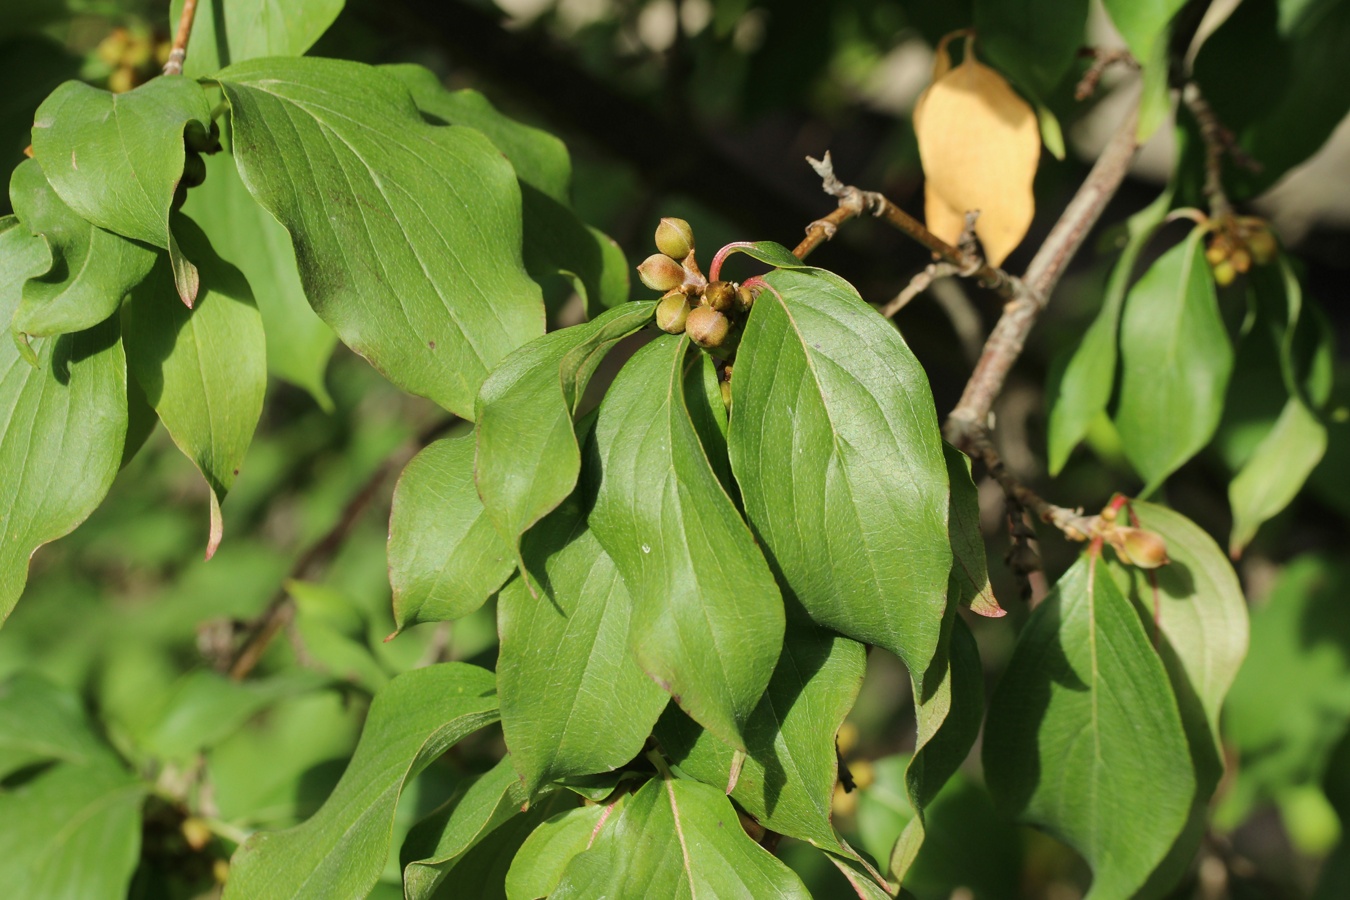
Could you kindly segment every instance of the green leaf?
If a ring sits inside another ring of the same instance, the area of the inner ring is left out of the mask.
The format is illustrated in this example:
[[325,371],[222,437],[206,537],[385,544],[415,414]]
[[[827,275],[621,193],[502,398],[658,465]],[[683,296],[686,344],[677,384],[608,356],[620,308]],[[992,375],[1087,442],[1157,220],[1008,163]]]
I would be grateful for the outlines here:
[[513,859],[529,836],[545,821],[565,809],[575,807],[576,798],[566,791],[553,791],[524,811],[511,816],[487,832],[463,854],[446,863],[441,878],[433,884],[429,883],[422,889],[413,890],[405,883],[405,900],[420,900],[433,897],[439,900],[500,900],[505,896],[507,876]]
[[1084,41],[1089,3],[1083,0],[974,0],[974,24],[980,38],[979,48],[993,65],[1005,72],[1012,80],[1038,97],[1048,96],[1066,75]]
[[412,670],[393,679],[374,699],[358,747],[338,785],[320,810],[305,823],[282,832],[257,832],[235,853],[225,896],[264,900],[268,898],[329,898],[364,896],[377,882],[388,852],[394,812],[404,786],[455,742],[498,718],[493,674],[463,663],[445,663]]
[[636,353],[617,376],[600,407],[591,445],[602,474],[589,525],[618,568],[634,603],[628,644],[637,661],[694,719],[736,749],[745,749],[743,729],[767,686],[783,643],[784,617],[781,595],[753,537],[717,479],[694,430],[682,391],[688,342],[685,336],[661,335]]
[[582,461],[573,422],[588,382],[608,351],[620,340],[647,324],[654,316],[655,302],[625,304],[591,321],[537,338],[508,356],[483,384],[477,400],[478,441],[476,483],[490,519],[513,550],[518,548],[521,535],[561,503],[575,488]]
[[[1195,693],[1209,726],[1216,757],[1221,757],[1219,718],[1224,701],[1247,651],[1249,629],[1246,599],[1232,566],[1213,539],[1188,518],[1163,506],[1135,500],[1131,506],[1142,527],[1160,536],[1166,542],[1170,563],[1152,571],[1152,580],[1144,570],[1112,566],[1117,582],[1149,621],[1155,618],[1166,645],[1161,655],[1178,692]],[[1162,605],[1155,611],[1155,600]]]
[[155,78],[128,93],[113,94],[73,80],[62,85],[38,108],[32,132],[34,154],[55,191],[71,209],[94,225],[169,251],[176,293],[189,308],[195,302],[199,286],[197,269],[180,248],[169,214],[185,162],[184,131],[192,123],[205,130],[210,124],[210,107],[202,87],[185,77]]
[[22,672],[0,684],[0,780],[31,764],[54,760],[84,765],[107,753],[106,748],[92,731],[78,694],[55,685],[39,675]]
[[1327,445],[1327,427],[1297,398],[1290,397],[1273,426],[1229,485],[1229,502],[1233,512],[1233,525],[1229,543],[1231,554],[1237,558],[1261,525],[1286,508],[1299,492],[1324,455]]
[[497,668],[504,736],[517,770],[530,794],[543,782],[612,770],[636,757],[669,698],[641,669],[627,647],[633,603],[616,566],[584,522],[578,500],[568,502],[526,535],[524,550],[527,571],[537,585],[533,590],[519,577],[502,589],[498,607],[499,657]]
[[48,336],[85,330],[108,319],[117,309],[126,293],[147,275],[156,258],[153,250],[93,225],[73,212],[52,189],[36,159],[27,159],[16,168],[10,181],[10,196],[18,217],[28,230],[46,241],[52,264],[50,270],[23,283],[22,298],[10,324],[14,331],[29,336]]
[[365,617],[342,592],[332,587],[291,579],[284,585],[295,605],[294,632],[304,657],[306,667],[330,675],[333,680],[353,684],[373,694],[390,681],[390,673],[376,659],[367,638],[367,623]]
[[513,120],[497,111],[485,97],[473,90],[446,91],[435,74],[420,66],[404,64],[381,67],[407,87],[419,109],[433,124],[469,126],[483,133],[511,161],[522,186],[525,264],[532,276],[543,285],[550,275],[564,274],[585,298],[592,315],[626,301],[629,294],[628,266],[623,253],[609,237],[583,224],[570,207],[571,161],[562,142],[548,133]]
[[1350,107],[1350,57],[1343,51],[1350,37],[1350,7],[1338,0],[1244,0],[1202,45],[1194,62],[1193,75],[1220,121],[1235,134],[1239,146],[1261,166],[1258,172],[1228,161],[1225,165],[1225,184],[1233,200],[1249,199],[1275,183],[1290,169],[1314,154],[1327,140]]
[[[272,0],[198,0],[191,37],[191,50],[184,63],[184,74],[194,78],[211,74],[230,64],[260,57],[303,55],[329,27],[344,7],[344,0],[287,0],[283,4]],[[184,0],[172,0],[168,22],[171,34],[180,19]]]
[[[830,818],[838,770],[834,738],[856,699],[867,664],[864,646],[801,621],[792,623],[774,677],[745,729],[748,750],[731,796],[766,828],[836,852],[842,852]],[[654,733],[667,757],[685,773],[713,786],[727,785],[733,764],[733,750],[675,710],[667,710]]]
[[1350,621],[1343,614],[1343,599],[1350,588],[1350,568],[1337,556],[1307,555],[1297,558],[1280,573],[1264,604],[1252,614],[1250,648],[1229,695],[1224,715],[1226,732],[1241,759],[1238,779],[1220,817],[1235,827],[1257,804],[1272,799],[1290,787],[1312,783],[1322,778],[1332,751],[1350,724]]
[[971,458],[944,442],[943,450],[950,486],[949,527],[953,558],[952,575],[958,587],[958,603],[974,612],[985,617],[1001,617],[1006,615],[994,596],[988,575],[986,552],[981,528],[978,491],[971,477]]
[[547,132],[518,122],[502,114],[478,91],[467,89],[448,92],[434,73],[424,67],[410,64],[396,64],[378,67],[380,71],[392,76],[407,88],[418,109],[435,124],[468,126],[484,134],[510,162],[519,180],[561,204],[568,204],[572,171],[569,155],[563,142]]
[[497,532],[486,515],[474,484],[475,441],[472,431],[437,441],[420,451],[405,468],[395,489],[389,528],[388,557],[395,623],[399,631],[418,623],[462,618],[480,607],[500,587],[517,565],[511,547]]
[[430,897],[444,880],[454,861],[504,822],[519,813],[527,796],[521,789],[510,759],[504,758],[489,771],[471,781],[453,797],[411,829],[400,851],[400,859],[404,872],[405,893],[409,897]]
[[1164,37],[1171,18],[1185,5],[1185,0],[1104,0],[1104,4],[1114,24],[1136,60],[1143,62],[1152,58],[1157,41]]
[[1234,353],[1218,307],[1214,284],[1204,253],[1204,229],[1195,228],[1188,239],[1164,253],[1129,292],[1121,324],[1120,349],[1122,364],[1120,403],[1114,420],[1127,458],[1147,483],[1140,496],[1148,496],[1174,471],[1208,443],[1220,421],[1224,393],[1232,368]]
[[425,124],[404,87],[389,75],[358,63],[306,58],[280,58],[236,64],[215,76],[231,106],[236,164],[248,191],[291,232],[302,281],[311,305],[345,343],[405,390],[427,397],[464,418],[472,418],[474,397],[487,374],[510,352],[544,331],[539,288],[527,277],[520,255],[520,196],[512,169],[488,140],[470,129]]
[[1048,419],[1048,467],[1051,475],[1058,475],[1072,451],[1087,434],[1092,424],[1107,408],[1115,382],[1117,357],[1117,336],[1121,312],[1133,272],[1141,252],[1161,224],[1171,204],[1173,191],[1168,188],[1154,202],[1127,219],[1125,244],[1108,280],[1099,313],[1087,330],[1066,366],[1053,372],[1046,392],[1052,403]]
[[147,787],[125,769],[109,750],[85,764],[61,763],[12,788],[0,789],[0,839],[6,850],[0,857],[0,880],[15,897],[125,897],[140,857],[141,825],[140,809]]
[[575,856],[589,848],[605,827],[617,821],[625,798],[621,796],[608,805],[593,804],[566,810],[547,819],[530,834],[513,859],[505,883],[507,900],[532,900],[550,895],[558,885],[567,866]]
[[948,530],[949,487],[933,400],[925,373],[895,328],[865,304],[849,284],[822,270],[779,270],[766,277],[770,287],[757,298],[739,348],[732,381],[733,409],[728,436],[732,465],[744,496],[746,514],[782,582],[817,622],[862,642],[880,645],[900,657],[911,671],[925,671],[938,643],[952,554]]
[[1131,505],[1140,525],[1165,539],[1171,563],[1150,572],[1107,562],[1107,569],[1139,613],[1166,668],[1179,707],[1190,748],[1197,790],[1187,826],[1167,857],[1151,877],[1141,896],[1166,896],[1190,865],[1209,821],[1209,801],[1225,769],[1218,719],[1226,696],[1246,652],[1248,633],[1246,602],[1236,575],[1220,548],[1204,531],[1180,514],[1155,504],[1136,502]]
[[194,308],[188,309],[175,301],[170,270],[163,257],[131,295],[123,310],[129,368],[176,444],[200,470],[210,489],[210,528],[206,556],[210,559],[224,534],[220,503],[236,478],[260,416],[266,385],[265,340],[260,317],[243,273],[216,255],[201,230],[189,218],[175,217],[175,225],[188,252],[199,261],[202,288]]
[[720,790],[697,782],[672,778],[650,780],[627,803],[614,828],[606,830],[590,849],[572,859],[557,889],[549,896],[554,900],[599,897],[644,897],[654,900],[682,897],[745,897],[810,898],[804,886],[791,870],[753,841],[741,828],[735,810]]
[[[69,533],[89,516],[105,496],[118,469],[127,429],[126,396],[126,363],[116,320],[85,331],[44,339],[37,350],[37,366],[22,358],[14,341],[0,339],[0,507],[7,511],[0,520],[0,622],[8,618],[26,583],[29,559],[39,546]],[[33,236],[13,217],[0,218],[0,321],[8,321],[18,305],[24,279],[42,273],[50,261],[42,240]]]
[[227,740],[257,714],[290,698],[300,696],[327,682],[322,676],[310,673],[293,673],[265,679],[239,682],[210,670],[200,669],[186,674],[173,686],[172,693],[150,727],[136,738],[140,748],[160,759],[191,763],[196,755],[213,748]]
[[1091,897],[1132,897],[1166,855],[1184,826],[1197,788],[1180,713],[1165,671],[1136,614],[1106,571],[1095,573],[1086,555],[1062,577],[1054,590],[1031,615],[992,700],[982,751],[986,777],[997,803],[1024,821],[1046,829],[1079,851],[1094,869]]
[[926,839],[927,808],[967,757],[980,730],[984,702],[983,671],[976,642],[964,622],[952,610],[949,637],[941,644],[928,671],[920,678],[911,677],[918,729],[916,749],[906,770],[906,781],[911,809],[916,813],[905,827],[889,856],[890,875],[903,884]]
[[221,153],[206,157],[207,181],[190,191],[183,212],[199,224],[220,257],[240,269],[250,285],[267,335],[267,363],[270,373],[308,391],[324,411],[332,411],[333,404],[325,384],[325,371],[338,337],[308,306],[288,233],[273,216],[255,202],[240,179],[230,156]]

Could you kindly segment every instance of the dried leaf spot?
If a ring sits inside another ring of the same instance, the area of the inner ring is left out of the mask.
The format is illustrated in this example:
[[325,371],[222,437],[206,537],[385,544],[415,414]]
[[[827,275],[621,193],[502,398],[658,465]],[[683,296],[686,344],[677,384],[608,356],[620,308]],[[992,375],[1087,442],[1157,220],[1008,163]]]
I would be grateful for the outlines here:
[[998,266],[1023,239],[1034,216],[1033,182],[1040,154],[1040,139],[1036,113],[997,72],[977,60],[969,37],[961,64],[952,67],[947,47],[951,34],[938,47],[934,68],[934,82],[924,91],[916,105],[913,120],[925,177],[926,224],[931,232],[954,246],[961,238],[967,210],[981,211],[974,228],[990,264]]

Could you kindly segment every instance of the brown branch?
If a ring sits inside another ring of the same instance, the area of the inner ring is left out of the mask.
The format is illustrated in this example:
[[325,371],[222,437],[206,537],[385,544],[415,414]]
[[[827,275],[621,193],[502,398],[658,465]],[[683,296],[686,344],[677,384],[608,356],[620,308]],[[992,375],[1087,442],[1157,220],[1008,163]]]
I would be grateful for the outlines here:
[[[347,503],[337,521],[327,533],[298,559],[284,581],[312,581],[323,573],[341,548],[390,475],[400,470],[417,451],[441,435],[459,419],[453,417],[433,424],[379,466]],[[254,669],[270,644],[292,621],[294,614],[294,603],[283,582],[265,609],[245,629],[246,637],[224,669],[232,680],[240,681]]]
[[1019,481],[1007,467],[997,450],[987,429],[979,428],[971,431],[967,440],[967,452],[982,461],[990,475],[1000,484],[1006,496],[1044,523],[1052,525],[1072,540],[1081,541],[1087,540],[1091,534],[1095,516],[1085,516],[1081,509],[1071,509],[1050,503]]
[[975,225],[979,215],[979,211],[968,211],[965,216],[965,223],[959,243],[960,251],[965,258],[971,261],[969,269],[963,270],[953,263],[945,261],[938,261],[930,264],[914,276],[906,287],[894,298],[880,309],[881,314],[888,318],[893,317],[919,294],[926,290],[938,279],[955,275],[967,277],[972,276],[982,264],[978,251],[975,234]]
[[1020,282],[1024,289],[1008,305],[986,341],[982,354],[957,406],[948,417],[945,429],[947,439],[959,448],[969,450],[970,441],[985,424],[995,399],[1001,391],[1011,368],[1022,352],[1026,338],[1067,266],[1125,177],[1137,146],[1135,137],[1137,117],[1136,110],[1126,117],[1036,254]]
[[197,0],[185,0],[180,16],[178,26],[170,54],[163,68],[163,75],[182,75],[186,55],[187,47],[196,12]]
[[1261,166],[1238,146],[1231,131],[1224,126],[1195,83],[1189,81],[1181,91],[1182,101],[1195,119],[1205,148],[1205,176],[1203,190],[1209,202],[1211,215],[1217,219],[1227,219],[1233,215],[1233,207],[1223,187],[1222,175],[1224,155],[1229,155],[1239,165],[1252,171],[1260,171]]
[[1080,56],[1092,57],[1093,62],[1075,88],[1075,100],[1082,101],[1092,96],[1095,92],[1105,71],[1112,65],[1123,64],[1136,71],[1141,67],[1129,50],[1124,48],[1114,49],[1085,48],[1080,51]]
[[[926,227],[878,192],[864,191],[842,182],[834,173],[828,151],[820,161],[807,156],[808,161],[822,179],[822,190],[838,199],[840,208],[823,220],[818,220],[808,227],[808,237],[794,252],[800,259],[833,234],[833,226],[858,215],[867,208],[871,208],[873,215],[884,220],[930,250],[937,259],[956,266],[961,273],[968,273],[982,284],[1006,299],[1016,296],[1020,290],[1017,280],[1003,271],[949,244],[929,231]],[[819,236],[813,235],[818,225],[824,233]]]

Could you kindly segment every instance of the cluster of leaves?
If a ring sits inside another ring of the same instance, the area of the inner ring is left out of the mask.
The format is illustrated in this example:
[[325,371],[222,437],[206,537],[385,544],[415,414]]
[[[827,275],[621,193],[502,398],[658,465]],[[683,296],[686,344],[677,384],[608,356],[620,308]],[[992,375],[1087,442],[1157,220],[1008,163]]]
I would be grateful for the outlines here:
[[[1094,896],[1161,895],[1180,879],[1200,843],[1224,765],[1218,718],[1247,648],[1246,602],[1224,553],[1200,528],[1164,505],[1133,503],[1138,525],[1164,538],[1172,561],[1151,577],[1093,545],[1031,615],[985,712],[981,657],[961,609],[996,616],[968,460],[941,440],[929,380],[903,338],[844,281],[765,241],[734,248],[764,266],[729,369],[681,335],[654,330],[656,301],[629,301],[624,254],[569,207],[570,158],[557,139],[504,117],[474,91],[447,92],[429,70],[302,57],[342,5],[309,1],[286,23],[250,15],[250,2],[203,1],[187,73],[114,94],[68,81],[37,109],[29,158],[11,176],[12,215],[0,219],[0,312],[15,336],[0,347],[0,608],[7,619],[24,588],[31,553],[86,520],[159,422],[209,486],[208,558],[223,539],[223,510],[262,412],[269,373],[334,406],[323,372],[339,339],[397,386],[472,424],[418,452],[397,482],[387,548],[395,635],[422,623],[471,622],[499,637],[495,668],[371,652],[376,616],[313,584],[290,583],[301,644],[322,670],[373,697],[356,741],[355,718],[332,710],[331,680],[301,664],[247,685],[199,671],[105,739],[71,694],[29,674],[0,685],[0,821],[25,823],[0,871],[22,895],[124,891],[174,787],[209,749],[211,786],[238,787],[278,743],[240,741],[242,725],[267,709],[324,733],[302,762],[352,755],[318,809],[265,794],[209,817],[201,796],[167,818],[191,847],[235,847],[225,891],[232,897],[364,896],[398,881],[402,896],[808,895],[801,878],[769,850],[777,834],[800,840],[865,898],[952,887],[936,835],[945,810],[988,807],[980,788],[958,772],[983,724],[984,779],[1002,817],[1040,826],[1078,851],[1092,868]],[[1100,315],[1064,368],[1050,422],[1053,471],[1107,412],[1148,495],[1220,433],[1235,354],[1203,242],[1218,226],[1207,222],[1133,278],[1139,259],[1200,164],[1191,139],[1165,195],[1133,218]],[[1328,329],[1302,294],[1295,261],[1282,256],[1242,282],[1250,300],[1237,351],[1273,357],[1286,395],[1275,426],[1233,453],[1234,551],[1296,495],[1325,448],[1332,353]],[[1271,724],[1262,671],[1287,664],[1300,605],[1281,604],[1231,705],[1234,740],[1262,759],[1227,803],[1235,820],[1297,779],[1316,780],[1344,755],[1345,706],[1328,690],[1329,721]],[[839,772],[835,739],[861,688],[869,645],[896,656],[910,673],[917,729],[913,753],[881,761],[859,807],[860,848],[843,839],[832,816]],[[974,4],[983,50],[1029,98],[1018,138],[1030,146],[1031,109],[1052,152],[1062,140],[1045,99],[1063,83],[1083,33],[1086,2],[1035,26],[994,1]],[[1166,64],[1178,2],[1142,15],[1133,3],[1106,3],[1145,70],[1144,133],[1167,109]],[[481,775],[438,780],[440,761],[498,722],[506,751]],[[1281,590],[1314,606],[1345,578],[1332,566],[1290,569]],[[971,53],[938,84],[1007,84]],[[1280,118],[1241,119],[1238,136],[1257,153]],[[1307,677],[1344,682],[1344,654],[1302,662]],[[950,234],[970,202],[953,194],[930,200]],[[572,292],[584,298],[588,321],[548,332]],[[597,405],[586,389],[604,365],[619,370]],[[1210,39],[1222,46],[1255,26],[1236,16]],[[950,116],[940,90],[927,96],[922,117]],[[1279,33],[1322,40],[1293,13]],[[977,231],[993,258],[1017,243]]]

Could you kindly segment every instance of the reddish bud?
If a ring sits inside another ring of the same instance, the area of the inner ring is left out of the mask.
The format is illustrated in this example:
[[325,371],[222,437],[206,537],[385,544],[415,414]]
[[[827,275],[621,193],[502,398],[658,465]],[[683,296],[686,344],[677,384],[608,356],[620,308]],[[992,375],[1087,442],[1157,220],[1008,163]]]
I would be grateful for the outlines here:
[[1124,563],[1145,569],[1154,569],[1169,562],[1165,541],[1157,534],[1143,529],[1130,527],[1116,527],[1106,534],[1107,538]]

